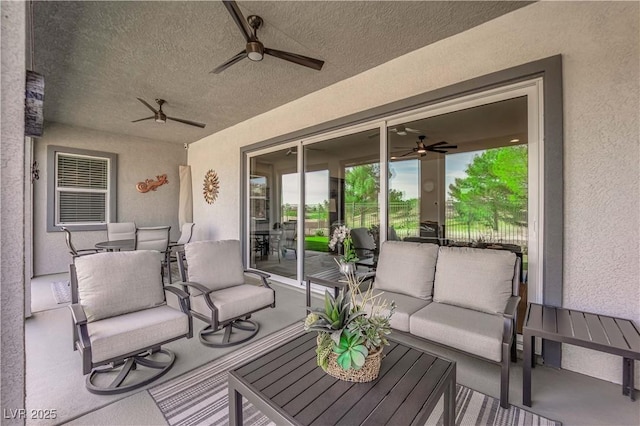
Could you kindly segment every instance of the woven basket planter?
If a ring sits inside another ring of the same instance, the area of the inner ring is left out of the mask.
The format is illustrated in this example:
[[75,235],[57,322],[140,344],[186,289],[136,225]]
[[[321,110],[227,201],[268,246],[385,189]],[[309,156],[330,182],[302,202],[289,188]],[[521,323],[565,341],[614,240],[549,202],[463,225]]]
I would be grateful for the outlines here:
[[336,378],[344,381],[364,383],[374,381],[378,376],[383,355],[383,351],[381,347],[376,350],[372,351],[366,358],[364,364],[360,370],[350,369],[346,370],[342,369],[337,362],[338,355],[333,352],[330,353],[328,357],[328,366],[326,372],[330,375]]

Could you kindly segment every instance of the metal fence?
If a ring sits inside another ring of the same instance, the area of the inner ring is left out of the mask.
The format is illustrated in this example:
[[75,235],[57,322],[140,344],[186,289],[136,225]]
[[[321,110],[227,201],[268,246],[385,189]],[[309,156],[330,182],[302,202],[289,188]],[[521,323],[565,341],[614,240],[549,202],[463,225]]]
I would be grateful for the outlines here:
[[[472,222],[467,222],[457,215],[452,202],[448,200],[445,207],[444,236],[451,240],[462,242],[474,242],[478,241],[519,245],[526,251],[528,239],[528,226],[520,226],[502,221],[498,221],[497,229],[486,225],[487,221],[480,220]],[[418,203],[400,202],[402,203],[389,203],[388,218],[389,226],[393,227],[399,239],[420,236],[420,213]],[[350,228],[371,228],[379,225],[379,203],[347,203],[345,209],[344,224]],[[305,219],[305,235],[324,235],[329,236],[330,225],[326,219]],[[515,211],[510,213],[515,222],[527,224],[527,211]],[[285,212],[283,208],[283,217],[288,217]]]

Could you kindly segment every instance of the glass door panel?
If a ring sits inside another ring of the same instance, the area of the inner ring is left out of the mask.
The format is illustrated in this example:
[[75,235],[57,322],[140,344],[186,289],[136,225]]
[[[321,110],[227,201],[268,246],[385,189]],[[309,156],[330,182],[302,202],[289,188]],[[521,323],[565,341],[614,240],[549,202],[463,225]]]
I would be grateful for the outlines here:
[[376,129],[344,136],[304,146],[305,197],[304,252],[304,276],[314,274],[333,268],[337,268],[336,261],[343,252],[342,244],[337,244],[333,249],[328,246],[334,230],[339,226],[346,226],[351,229],[357,256],[363,260],[368,257],[373,257],[375,251],[374,236],[378,235],[380,220],[378,199],[380,187],[380,143],[378,133]]
[[299,177],[296,171],[297,165],[295,150],[288,148],[254,156],[250,160],[249,201],[249,231],[247,245],[250,251],[250,267],[269,273],[295,279],[297,275],[296,260],[297,255],[296,244],[296,229],[299,192]]
[[528,243],[528,195],[527,96],[514,98],[391,126],[388,127],[389,173],[388,238],[447,245],[510,250],[523,259],[523,275],[526,276]]

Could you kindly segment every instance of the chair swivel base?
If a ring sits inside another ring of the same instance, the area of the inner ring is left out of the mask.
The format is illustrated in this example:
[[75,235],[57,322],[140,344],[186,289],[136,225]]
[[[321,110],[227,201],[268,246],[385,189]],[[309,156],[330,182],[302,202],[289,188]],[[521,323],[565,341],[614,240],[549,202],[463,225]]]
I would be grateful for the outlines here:
[[[147,357],[152,354],[142,355],[137,355],[126,359],[123,364],[103,366],[99,367],[93,369],[86,379],[86,387],[88,391],[94,394],[105,395],[117,394],[127,392],[139,388],[148,384],[159,378],[168,372],[172,367],[175,361],[175,353],[166,349],[161,349],[153,352],[163,354],[170,358],[165,361],[152,360]],[[141,377],[126,384],[123,384],[131,372],[138,369],[139,366],[146,367],[150,371],[159,370],[150,376],[141,372]],[[106,386],[100,386],[95,383],[95,379],[109,373],[114,374],[119,368],[120,370],[116,377]]]
[[[204,345],[211,347],[227,347],[237,345],[245,342],[253,338],[258,332],[260,327],[259,323],[249,319],[239,319],[227,324],[223,329],[213,330],[212,326],[210,325],[200,331],[200,342]],[[238,333],[233,331],[233,329],[242,330]]]

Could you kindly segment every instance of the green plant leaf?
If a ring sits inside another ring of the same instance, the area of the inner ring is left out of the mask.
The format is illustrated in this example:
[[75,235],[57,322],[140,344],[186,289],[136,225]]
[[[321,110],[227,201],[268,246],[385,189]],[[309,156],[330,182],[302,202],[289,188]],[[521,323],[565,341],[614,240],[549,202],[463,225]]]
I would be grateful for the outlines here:
[[347,351],[338,356],[337,361],[338,365],[344,370],[348,370],[351,366],[352,361],[351,358],[351,354]]
[[353,368],[359,370],[363,366],[365,362],[366,356],[363,355],[361,351],[354,350],[350,352],[351,359],[351,363]]

